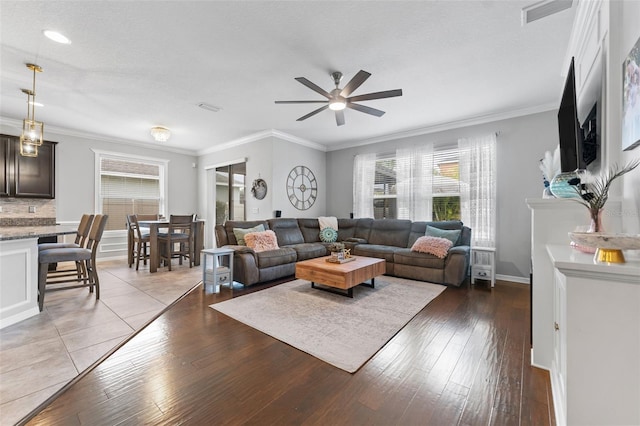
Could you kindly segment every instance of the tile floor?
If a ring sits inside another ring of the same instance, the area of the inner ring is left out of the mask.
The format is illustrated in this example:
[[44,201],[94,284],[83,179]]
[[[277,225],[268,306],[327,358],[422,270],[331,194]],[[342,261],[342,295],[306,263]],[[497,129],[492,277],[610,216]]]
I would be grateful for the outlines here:
[[167,306],[197,284],[203,278],[200,267],[172,265],[172,272],[162,269],[158,273],[150,274],[147,266],[140,265],[139,271],[127,267],[126,260],[97,261],[101,285],[101,299],[96,301],[95,296],[83,288],[46,293],[44,310],[38,315],[0,330],[0,425],[13,425],[68,382],[145,324]]

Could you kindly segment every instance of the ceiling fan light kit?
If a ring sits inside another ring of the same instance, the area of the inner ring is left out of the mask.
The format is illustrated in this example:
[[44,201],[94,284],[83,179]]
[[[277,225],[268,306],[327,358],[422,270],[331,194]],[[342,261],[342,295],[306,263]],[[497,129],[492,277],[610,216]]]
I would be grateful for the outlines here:
[[304,77],[298,77],[294,79],[314,91],[325,97],[326,100],[277,101],[275,101],[276,104],[296,104],[319,103],[325,105],[297,119],[297,121],[302,121],[323,111],[328,108],[334,111],[337,125],[340,126],[345,124],[344,109],[348,108],[378,117],[381,117],[386,112],[370,107],[354,103],[356,102],[402,96],[402,89],[398,89],[365,94],[354,96],[349,96],[358,88],[372,75],[364,70],[360,70],[341,90],[339,87],[343,74],[340,72],[333,72],[331,75],[336,88],[328,92],[313,83]]

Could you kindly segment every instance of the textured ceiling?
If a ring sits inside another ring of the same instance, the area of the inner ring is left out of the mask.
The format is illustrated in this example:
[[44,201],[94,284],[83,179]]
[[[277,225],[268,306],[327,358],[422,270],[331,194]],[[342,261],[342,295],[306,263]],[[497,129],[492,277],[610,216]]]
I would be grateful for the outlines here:
[[[543,108],[559,103],[563,82],[562,73],[575,7],[522,27],[520,9],[535,1],[256,1],[127,1],[4,1],[0,2],[1,28],[1,115],[5,122],[25,118],[26,98],[19,88],[30,88],[32,74],[23,64],[34,61],[45,70],[37,76],[37,100],[45,105],[35,111],[47,128],[75,134],[90,133],[116,139],[156,145],[148,131],[154,125],[168,126],[174,135],[161,146],[202,152],[215,146],[272,129],[322,145],[329,149],[399,133],[482,117]],[[373,74],[353,95],[402,88],[404,96],[361,103],[388,112],[380,118],[346,109],[346,125],[337,128],[333,113],[328,110],[301,122],[295,121],[318,105],[275,105],[274,100],[318,100],[322,97],[293,79],[302,75],[326,90],[332,90],[331,71],[342,71],[344,84],[361,68]],[[42,36],[43,29],[57,29],[73,41],[70,45],[59,45]],[[202,101],[223,108],[216,113],[197,108]]]

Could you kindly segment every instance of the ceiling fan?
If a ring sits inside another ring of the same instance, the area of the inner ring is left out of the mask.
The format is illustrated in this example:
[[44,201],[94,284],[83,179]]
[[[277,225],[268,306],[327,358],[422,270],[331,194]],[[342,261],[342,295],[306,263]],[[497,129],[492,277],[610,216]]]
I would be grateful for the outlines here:
[[349,96],[369,78],[371,74],[365,71],[361,70],[341,89],[338,87],[343,76],[341,72],[334,72],[331,74],[336,88],[328,92],[324,90],[304,77],[298,77],[294,79],[328,99],[326,100],[277,101],[274,102],[277,104],[299,104],[324,103],[325,105],[297,119],[297,121],[302,121],[321,112],[328,108],[335,111],[336,122],[338,126],[345,125],[344,108],[350,108],[365,113],[380,117],[385,114],[385,112],[374,108],[354,103],[355,102],[402,96],[402,90],[398,89],[371,93],[354,96]]

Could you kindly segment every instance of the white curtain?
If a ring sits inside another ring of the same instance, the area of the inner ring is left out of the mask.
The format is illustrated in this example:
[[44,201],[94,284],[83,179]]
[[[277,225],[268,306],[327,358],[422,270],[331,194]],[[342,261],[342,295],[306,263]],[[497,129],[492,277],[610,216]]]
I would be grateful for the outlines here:
[[471,228],[472,246],[495,247],[496,235],[496,134],[459,140],[460,158],[461,204],[461,214],[463,223]]
[[375,178],[376,156],[375,152],[368,154],[364,154],[356,155],[354,159],[353,186],[353,212],[355,218],[374,218],[374,210],[373,201]]
[[396,150],[396,184],[397,206],[397,218],[418,221],[431,221],[432,217],[433,143],[427,143],[418,147],[404,148]]

